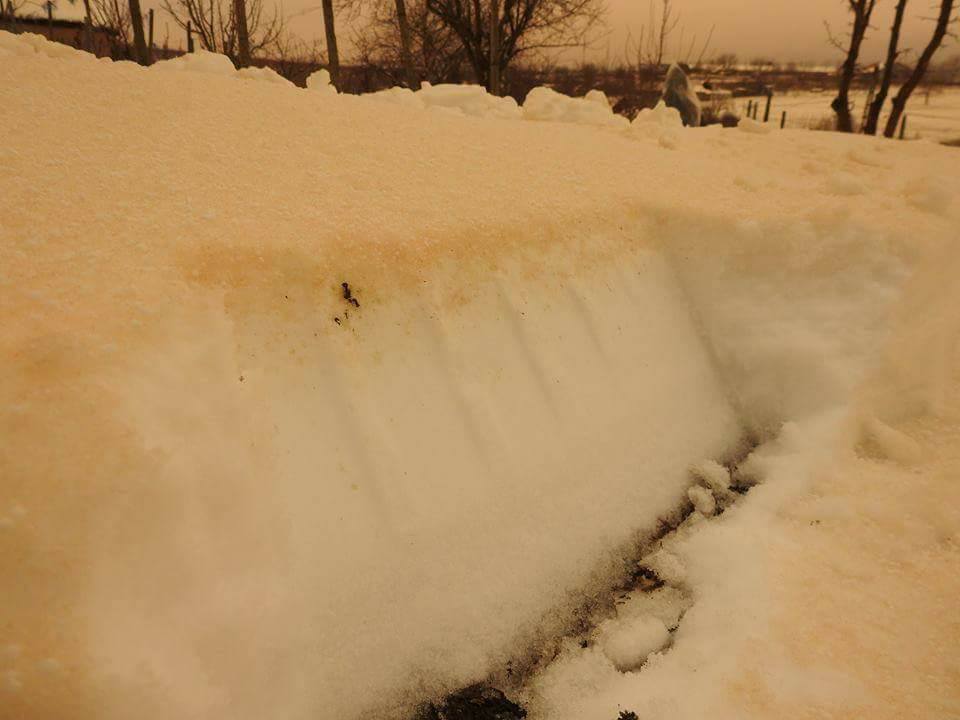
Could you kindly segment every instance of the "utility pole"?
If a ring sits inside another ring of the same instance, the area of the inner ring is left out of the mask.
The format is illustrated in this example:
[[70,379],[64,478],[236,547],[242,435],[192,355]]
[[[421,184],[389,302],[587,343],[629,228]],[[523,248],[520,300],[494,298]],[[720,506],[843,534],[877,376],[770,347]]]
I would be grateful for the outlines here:
[[134,58],[140,65],[147,66],[150,64],[150,60],[147,48],[143,24],[143,17],[140,4],[140,0],[129,0],[129,7],[134,39]]
[[500,11],[499,8],[499,0],[491,0],[490,18],[489,27],[489,73],[488,90],[491,94],[499,96],[501,91],[500,84],[500,43],[499,20]]
[[250,45],[247,22],[245,0],[234,0],[234,11],[236,26],[238,49],[237,61],[240,67],[246,67],[251,64]]

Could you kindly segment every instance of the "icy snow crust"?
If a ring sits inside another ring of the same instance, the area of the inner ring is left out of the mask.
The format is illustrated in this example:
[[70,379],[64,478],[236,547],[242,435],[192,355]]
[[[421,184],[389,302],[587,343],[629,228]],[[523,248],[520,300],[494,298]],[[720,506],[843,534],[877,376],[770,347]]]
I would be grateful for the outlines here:
[[[402,715],[419,700],[481,679],[566,624],[569,610],[623,568],[618,558],[666,512],[729,482],[720,464],[747,438],[762,445],[742,470],[761,486],[734,512],[703,522],[661,560],[695,599],[667,654],[656,651],[672,621],[670,606],[607,623],[590,655],[565,654],[524,691],[535,717],[608,718],[628,701],[687,717],[748,717],[771,684],[791,680],[791,695],[837,711],[873,706],[871,692],[817,684],[830,667],[770,640],[770,626],[789,633],[791,613],[771,617],[774,562],[758,551],[768,541],[789,552],[782,509],[808,491],[818,468],[856,439],[900,460],[923,449],[890,423],[936,411],[954,366],[955,317],[940,306],[956,267],[957,167],[951,149],[802,132],[751,133],[675,127],[661,110],[632,127],[481,119],[264,82],[239,82],[235,72],[178,72],[86,60],[0,33],[0,112],[6,140],[0,148],[0,358],[0,543],[3,706],[24,718],[345,718]],[[929,533],[920,511],[914,547],[935,568],[956,570],[956,513],[945,511]],[[923,679],[902,704],[955,701],[946,681]],[[737,666],[759,637],[777,657],[745,680]]]

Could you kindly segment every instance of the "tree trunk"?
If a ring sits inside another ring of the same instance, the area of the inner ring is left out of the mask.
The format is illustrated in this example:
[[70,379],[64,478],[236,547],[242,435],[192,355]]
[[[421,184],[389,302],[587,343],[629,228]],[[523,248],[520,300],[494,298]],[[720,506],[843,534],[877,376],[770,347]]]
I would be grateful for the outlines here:
[[500,29],[499,25],[500,11],[498,0],[491,0],[491,4],[489,26],[489,63],[488,90],[491,94],[499,96],[501,94],[500,61]]
[[129,0],[129,7],[134,40],[134,59],[140,64],[146,66],[150,64],[149,55],[146,42],[143,24],[143,18],[139,0]]
[[859,53],[870,19],[876,0],[850,0],[851,8],[854,14],[854,20],[851,32],[850,46],[842,69],[837,96],[833,102],[832,106],[837,116],[837,130],[843,132],[853,132],[853,122],[849,105],[849,92],[856,70]]
[[251,63],[250,43],[247,23],[246,0],[233,0],[238,49],[237,54],[237,62],[240,67],[248,67]]
[[894,67],[899,53],[898,48],[900,32],[905,11],[908,0],[898,0],[893,23],[883,72],[878,90],[870,106],[864,129],[865,134],[875,135],[877,131],[881,112],[890,88]]
[[328,56],[328,72],[330,73],[332,84],[339,89],[339,72],[340,68],[334,20],[333,0],[322,0],[322,7],[327,48]]
[[910,96],[924,76],[934,55],[939,48],[947,32],[954,6],[955,0],[941,0],[940,10],[933,35],[918,60],[909,78],[899,90],[892,102],[891,113],[885,126],[884,135],[889,138],[893,137]]
[[413,90],[418,90],[420,83],[413,62],[411,51],[411,45],[410,30],[406,12],[405,0],[395,0],[396,9],[400,40],[401,61],[402,63],[406,82],[409,88]]
[[82,49],[86,51],[92,52],[94,51],[92,39],[92,15],[90,3],[90,0],[84,0],[85,16],[83,22],[82,35],[81,33],[82,43]]

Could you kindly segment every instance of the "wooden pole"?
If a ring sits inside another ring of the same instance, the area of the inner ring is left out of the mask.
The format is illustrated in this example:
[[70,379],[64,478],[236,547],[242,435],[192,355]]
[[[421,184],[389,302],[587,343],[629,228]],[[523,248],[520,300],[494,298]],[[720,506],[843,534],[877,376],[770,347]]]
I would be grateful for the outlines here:
[[905,132],[907,123],[907,116],[908,115],[904,114],[900,124],[899,137],[900,140],[903,140],[905,136]]
[[148,55],[152,64],[154,57],[154,10],[152,7],[148,12]]
[[500,12],[498,0],[491,0],[491,4],[489,24],[489,70],[488,91],[494,95],[500,95],[499,59],[500,51],[499,24],[499,18]]
[[753,100],[748,100],[746,111],[746,117],[751,117],[752,105]]
[[140,4],[140,0],[129,0],[129,7],[132,31],[134,42],[134,53],[136,62],[144,66],[148,66],[150,62],[143,23],[143,16]]
[[48,39],[53,40],[53,4],[52,0],[47,0],[46,5],[47,14],[48,20]]
[[765,109],[763,122],[768,122],[769,120],[771,108],[772,98],[773,94],[772,91],[768,91],[767,94]]
[[234,0],[234,5],[235,25],[237,40],[237,58],[239,67],[247,67],[251,65],[251,56],[249,36],[247,22],[246,4],[245,0]]
[[192,25],[189,20],[186,27],[187,39],[187,53],[194,53],[194,44],[192,30]]
[[782,111],[780,124],[780,128],[783,129],[785,126],[786,121],[787,113],[786,111]]

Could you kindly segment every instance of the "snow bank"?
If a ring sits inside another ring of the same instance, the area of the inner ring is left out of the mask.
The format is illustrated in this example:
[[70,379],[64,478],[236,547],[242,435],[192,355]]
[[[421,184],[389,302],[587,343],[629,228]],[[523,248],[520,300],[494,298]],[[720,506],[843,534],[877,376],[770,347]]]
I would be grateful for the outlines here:
[[308,89],[314,91],[329,95],[336,95],[337,91],[331,82],[331,78],[328,70],[324,69],[320,69],[308,76],[306,83]]
[[432,85],[425,81],[419,90],[415,91],[404,88],[397,87],[365,95],[365,98],[422,109],[434,109],[443,111],[453,115],[463,115],[473,117],[512,120],[520,119],[520,110],[515,100],[510,97],[500,97],[487,93],[483,86],[466,84],[446,84]]
[[396,87],[362,96],[374,100],[421,109],[436,109],[478,118],[490,118],[506,120],[540,120],[622,128],[628,126],[629,122],[621,116],[614,114],[604,93],[598,90],[592,90],[583,98],[573,98],[544,87],[536,88],[529,93],[521,109],[512,97],[500,97],[487,93],[483,86],[444,84],[434,86],[424,82],[422,88],[417,91]]
[[536,87],[529,92],[523,103],[523,118],[527,120],[538,120],[614,127],[619,128],[629,126],[629,121],[624,117],[614,114],[602,93],[593,90],[586,98],[572,98],[546,87]]
[[243,79],[265,82],[293,87],[293,83],[283,77],[271,68],[267,67],[246,67],[237,71],[237,76]]
[[[783,506],[854,431],[848,408],[862,404],[886,423],[905,397],[926,408],[950,365],[936,349],[951,325],[943,318],[901,347],[889,337],[902,297],[923,299],[911,280],[918,267],[940,268],[955,234],[957,193],[950,150],[809,133],[676,132],[673,147],[572,124],[477,122],[341,96],[333,100],[215,72],[149,72],[124,64],[87,63],[30,53],[0,62],[0,114],[9,141],[0,151],[0,304],[7,312],[2,341],[0,555],[4,574],[20,581],[0,598],[5,618],[5,701],[19,717],[218,718],[403,717],[413,703],[496,673],[569,625],[571,607],[598,595],[624,566],[624,555],[670,511],[729,485],[722,465],[746,435],[762,446],[741,472],[757,482],[755,510],[733,508],[663,550],[657,570],[689,589],[634,601],[582,656],[571,648],[528,689],[532,711],[544,717],[615,717],[617,704],[647,697],[650,712],[677,706],[691,718],[737,686],[736,664],[773,617],[767,546],[787,554],[794,541],[783,533]],[[828,178],[849,172],[864,188],[855,196],[830,193]],[[883,374],[900,393],[860,393],[886,357]],[[872,425],[872,437],[894,449],[906,447]],[[677,627],[665,653],[662,630]]]
[[150,68],[156,71],[166,72],[195,73],[225,77],[232,77],[293,87],[292,83],[270,68],[266,67],[248,67],[237,70],[230,59],[224,55],[199,49],[195,51],[154,63]]
[[441,84],[434,86],[429,83],[424,83],[416,94],[427,108],[438,107],[456,109],[468,116],[485,118],[518,119],[520,114],[516,101],[509,97],[499,97],[489,94],[482,86],[470,85]]
[[224,55],[200,49],[193,52],[159,62],[153,66],[155,70],[167,72],[173,71],[178,72],[190,72],[231,77],[236,75],[237,71],[230,59]]
[[68,58],[76,62],[90,61],[95,59],[88,53],[82,52],[62,43],[51,41],[39,34],[29,33],[14,34],[6,32],[0,32],[0,56],[12,55],[27,56],[39,54],[49,58]]

